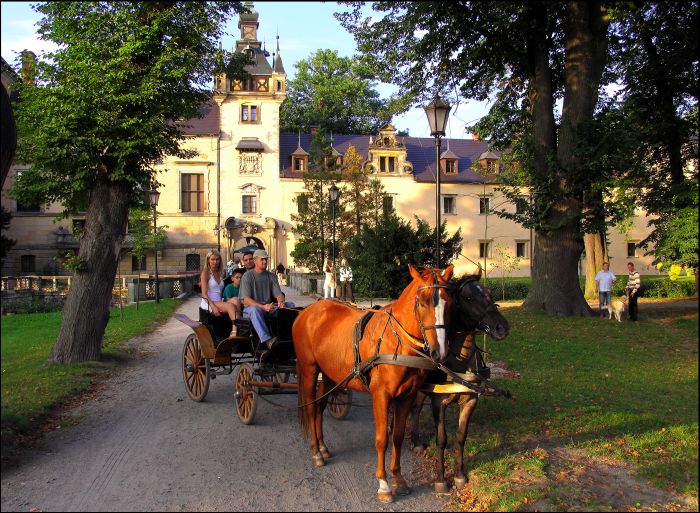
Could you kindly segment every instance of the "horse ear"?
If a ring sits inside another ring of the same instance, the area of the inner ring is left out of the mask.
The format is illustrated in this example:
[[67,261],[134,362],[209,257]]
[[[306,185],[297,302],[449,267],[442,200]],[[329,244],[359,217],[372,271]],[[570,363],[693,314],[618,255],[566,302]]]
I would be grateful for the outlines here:
[[479,262],[478,267],[477,280],[480,280],[482,276],[482,267],[480,263]]
[[441,276],[445,281],[449,281],[453,274],[454,269],[454,265],[450,264],[446,269],[442,271]]
[[421,277],[420,273],[410,264],[408,264],[409,271],[413,279],[420,279]]

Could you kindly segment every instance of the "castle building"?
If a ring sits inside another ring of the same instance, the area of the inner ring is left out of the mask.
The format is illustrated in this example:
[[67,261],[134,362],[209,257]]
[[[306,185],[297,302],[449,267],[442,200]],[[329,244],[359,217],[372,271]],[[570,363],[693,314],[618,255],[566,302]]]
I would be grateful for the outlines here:
[[[308,168],[312,133],[280,133],[280,107],[286,96],[286,75],[278,37],[272,60],[258,38],[258,12],[239,16],[240,35],[234,51],[250,53],[253,63],[247,67],[249,80],[231,80],[222,75],[215,77],[212,101],[201,107],[202,118],[175,121],[186,136],[185,147],[196,150],[198,156],[186,160],[170,157],[159,165],[158,226],[167,226],[168,246],[157,256],[160,274],[176,274],[200,271],[207,251],[220,248],[224,261],[240,257],[240,249],[254,245],[270,252],[270,269],[279,263],[300,270],[290,255],[296,244],[292,215],[297,213],[296,197],[304,193],[303,174]],[[333,134],[333,152],[340,160],[351,145],[365,158],[372,177],[380,180],[386,192],[385,205],[393,207],[402,218],[413,220],[415,214],[432,225],[435,221],[435,175],[441,173],[440,209],[450,235],[460,228],[463,239],[462,256],[455,260],[456,274],[473,269],[476,260],[494,276],[499,274],[492,267],[498,250],[520,257],[520,266],[511,276],[529,276],[534,233],[513,222],[496,216],[492,211],[503,208],[515,211],[516,206],[507,202],[496,184],[473,171],[476,162],[496,177],[500,168],[499,154],[490,150],[488,142],[476,139],[443,139],[439,170],[436,166],[434,138],[399,137],[390,123],[373,136]],[[59,205],[22,205],[3,194],[2,205],[14,215],[7,236],[18,241],[3,262],[2,276],[67,274],[56,257],[79,244],[71,230],[85,221],[80,215],[54,224],[53,218],[60,210]],[[624,232],[610,228],[608,249],[613,271],[623,274],[630,259],[643,274],[653,274],[652,257],[644,256],[636,244],[648,234],[646,218],[641,211],[632,226]],[[140,262],[126,251],[120,262],[121,275],[153,271],[155,261],[153,252]],[[26,166],[17,163],[3,186],[3,192]]]

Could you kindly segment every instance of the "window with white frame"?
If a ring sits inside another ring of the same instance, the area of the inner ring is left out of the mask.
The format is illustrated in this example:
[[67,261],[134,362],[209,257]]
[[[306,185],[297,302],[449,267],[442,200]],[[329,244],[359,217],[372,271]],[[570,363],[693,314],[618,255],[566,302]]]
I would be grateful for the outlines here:
[[260,209],[260,187],[254,184],[246,184],[240,188],[241,190],[241,211],[242,215],[247,216],[259,215]]
[[491,211],[491,197],[489,196],[480,196],[479,199],[479,214],[481,215],[485,215],[490,213]]
[[637,250],[638,246],[637,242],[627,242],[627,257],[630,258],[637,257]]
[[204,201],[204,175],[200,173],[181,173],[181,212],[203,212],[205,208]]
[[259,109],[258,105],[249,104],[245,104],[241,106],[241,122],[244,123],[256,124],[260,122]]
[[529,257],[527,253],[528,242],[526,241],[516,241],[516,257],[525,259]]
[[457,200],[456,196],[449,195],[451,196],[443,196],[443,214],[456,214],[456,200]]
[[479,257],[482,258],[491,258],[492,254],[492,241],[480,241],[479,244]]

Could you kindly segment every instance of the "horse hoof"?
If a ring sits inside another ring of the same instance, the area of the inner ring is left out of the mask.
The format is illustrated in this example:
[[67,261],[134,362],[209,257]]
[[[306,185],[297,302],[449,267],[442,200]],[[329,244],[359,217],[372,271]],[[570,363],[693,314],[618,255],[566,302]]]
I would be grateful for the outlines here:
[[314,465],[318,467],[324,466],[325,465],[325,461],[321,453],[319,453],[312,456],[312,460]]
[[329,459],[330,458],[331,458],[330,452],[326,449],[328,448],[322,448],[321,450],[320,448],[320,453],[324,460],[324,461]]
[[454,484],[456,489],[460,489],[466,486],[467,481],[466,477],[455,477],[454,480]]
[[436,493],[449,493],[450,491],[449,485],[445,482],[444,481],[440,482],[437,481],[433,483],[434,489]]
[[404,483],[392,483],[392,491],[394,495],[404,496],[406,495],[410,495],[411,493],[411,489]]
[[385,492],[387,491],[383,492],[379,492],[377,493],[377,497],[380,502],[386,503],[390,503],[394,502],[394,498],[391,492]]

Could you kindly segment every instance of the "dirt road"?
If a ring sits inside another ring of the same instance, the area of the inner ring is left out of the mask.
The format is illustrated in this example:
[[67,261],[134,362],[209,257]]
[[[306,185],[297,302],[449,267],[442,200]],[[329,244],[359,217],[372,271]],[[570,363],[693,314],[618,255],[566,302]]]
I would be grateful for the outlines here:
[[[325,438],[334,456],[323,469],[312,467],[308,445],[300,435],[296,414],[296,395],[268,396],[275,404],[260,401],[254,425],[246,426],[239,421],[233,406],[233,375],[219,377],[212,382],[205,402],[195,403],[186,396],[179,360],[183,342],[191,330],[172,318],[154,334],[131,342],[143,354],[111,377],[97,396],[71,412],[76,424],[47,434],[39,449],[23,453],[21,465],[3,471],[1,487],[1,510],[11,511],[437,511],[444,503],[427,485],[418,483],[414,473],[415,457],[407,447],[402,462],[405,475],[414,493],[387,506],[376,501],[374,430],[369,395],[357,394],[350,415],[342,422],[327,416]],[[178,310],[195,319],[197,299],[191,298]]]

